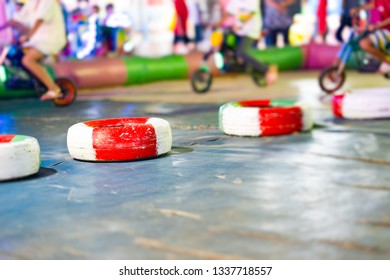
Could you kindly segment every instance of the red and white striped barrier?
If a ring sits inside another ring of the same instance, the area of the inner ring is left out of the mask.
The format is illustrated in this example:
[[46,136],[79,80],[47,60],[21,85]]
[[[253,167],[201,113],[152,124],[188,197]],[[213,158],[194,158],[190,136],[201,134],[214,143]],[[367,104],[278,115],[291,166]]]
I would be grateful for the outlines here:
[[2,181],[23,178],[37,173],[40,168],[40,147],[37,139],[28,136],[20,135],[13,135],[7,134],[5,135],[0,135],[0,181]]
[[313,125],[311,107],[305,104],[293,101],[275,100],[251,100],[247,101],[241,101],[228,103],[220,107],[219,117],[220,127],[225,134],[239,136],[264,136],[281,135],[310,130]]
[[86,161],[127,161],[150,158],[162,155],[169,152],[172,146],[172,137],[170,125],[166,120],[155,118],[117,118],[113,119],[93,120],[75,124],[68,129],[67,140],[67,144],[69,152],[73,158]]
[[351,93],[334,95],[332,105],[333,103],[333,111],[335,116],[348,119],[369,119],[386,118],[390,118],[390,88],[373,88],[369,89],[361,89],[355,90]]

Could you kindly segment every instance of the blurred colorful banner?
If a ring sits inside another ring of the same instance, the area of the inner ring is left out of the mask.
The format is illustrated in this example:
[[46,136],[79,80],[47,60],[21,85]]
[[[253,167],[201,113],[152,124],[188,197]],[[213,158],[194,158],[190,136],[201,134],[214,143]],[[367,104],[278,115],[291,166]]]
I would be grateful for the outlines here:
[[[12,32],[10,29],[6,29],[2,31],[0,31],[0,46],[10,44],[10,43],[12,39]],[[4,0],[0,0],[0,26],[1,26],[6,23],[7,19],[6,5],[6,1]]]

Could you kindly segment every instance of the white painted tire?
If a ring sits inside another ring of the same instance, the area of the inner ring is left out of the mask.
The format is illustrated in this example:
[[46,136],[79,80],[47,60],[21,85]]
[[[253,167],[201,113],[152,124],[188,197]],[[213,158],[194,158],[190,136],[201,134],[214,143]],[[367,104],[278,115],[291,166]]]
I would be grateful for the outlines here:
[[117,118],[113,119],[94,120],[75,124],[68,129],[67,140],[67,144],[70,155],[75,159],[86,161],[127,161],[151,158],[159,156],[167,153],[171,150],[172,144],[172,136],[170,124],[165,120],[157,118]]
[[220,107],[219,114],[219,124],[220,128],[225,134],[239,136],[247,136],[251,137],[281,135],[310,130],[313,125],[312,113],[310,105],[294,101],[270,100],[250,100],[248,101],[241,101],[228,103]]
[[28,136],[20,135],[0,135],[0,181],[12,180],[21,178],[36,174],[40,168],[40,147],[37,139]]
[[344,118],[349,119],[371,119],[390,118],[390,88],[373,88],[369,89],[361,89],[353,90],[352,93],[333,95],[333,111],[335,116]]

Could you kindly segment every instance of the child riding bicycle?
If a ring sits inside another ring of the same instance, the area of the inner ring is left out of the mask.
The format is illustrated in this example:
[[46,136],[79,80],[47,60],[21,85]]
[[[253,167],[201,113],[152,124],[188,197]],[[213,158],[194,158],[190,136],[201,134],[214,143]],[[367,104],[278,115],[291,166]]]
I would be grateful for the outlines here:
[[227,7],[222,21],[229,15],[234,17],[235,25],[234,23],[233,30],[238,38],[238,43],[236,52],[237,56],[243,60],[245,64],[253,68],[254,71],[265,73],[267,84],[271,84],[277,80],[277,70],[276,66],[269,66],[259,61],[251,55],[251,50],[259,39],[261,34],[262,24],[261,19],[260,0],[231,0]]
[[[319,84],[322,90],[329,94],[338,91],[343,85],[346,78],[346,67],[351,55],[355,55],[358,70],[362,72],[374,72],[378,71],[383,73],[385,78],[389,78],[389,73],[390,68],[387,63],[388,59],[387,54],[389,50],[390,29],[381,29],[382,27],[389,28],[389,18],[384,19],[376,25],[370,25],[367,27],[361,27],[359,20],[359,11],[370,9],[374,7],[378,7],[383,12],[387,10],[381,6],[375,6],[382,0],[376,0],[366,5],[351,9],[352,21],[354,28],[350,35],[349,40],[343,43],[337,56],[337,60],[333,65],[322,70],[319,77]],[[390,6],[390,1],[384,3]]]
[[388,72],[390,69],[390,58],[389,54],[390,46],[390,0],[373,0],[367,4],[356,7],[351,9],[351,16],[357,16],[361,10],[368,10],[377,9],[380,14],[381,19],[378,23],[374,24],[368,24],[367,30],[372,33],[360,41],[360,46],[362,50],[380,59],[383,63],[381,67],[380,72]]
[[25,52],[22,61],[23,66],[27,68],[32,73],[46,86],[47,90],[41,97],[41,101],[61,98],[63,95],[59,86],[54,81],[46,70],[39,62],[47,55],[55,55],[64,47],[66,43],[65,26],[60,4],[58,0],[29,0],[18,13],[15,14],[14,19],[10,20],[5,25],[0,26],[0,30],[8,27],[12,27],[20,29],[24,31],[23,35],[19,37],[19,42],[23,45]]

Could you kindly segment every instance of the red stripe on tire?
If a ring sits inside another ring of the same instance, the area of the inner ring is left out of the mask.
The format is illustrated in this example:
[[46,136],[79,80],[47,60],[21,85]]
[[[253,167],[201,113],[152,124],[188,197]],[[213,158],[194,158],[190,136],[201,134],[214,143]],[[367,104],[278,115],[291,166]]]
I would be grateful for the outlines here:
[[155,128],[151,125],[144,124],[150,119],[146,118],[130,118],[126,119],[111,119],[90,121],[83,123],[93,128],[93,147],[96,152],[96,159],[103,161],[121,161],[133,159],[149,158],[157,155],[157,141]]
[[266,126],[261,126],[262,134],[263,135],[273,136],[280,135],[290,134],[295,132],[299,132],[301,125],[287,124],[286,125],[282,125]]
[[244,107],[268,107],[270,106],[272,101],[269,99],[265,99],[263,100],[251,100],[239,101],[238,104]]
[[144,124],[150,119],[148,118],[111,118],[113,119],[109,119],[93,120],[84,122],[85,125],[95,128],[98,127],[105,127],[126,126],[130,126],[136,124]]
[[269,126],[273,125],[278,126],[276,125],[292,124],[300,128],[302,128],[302,122],[300,118],[301,117],[291,116],[293,117],[277,116],[273,116],[272,118],[266,119],[262,119],[260,123],[260,126]]
[[260,122],[260,128],[262,132],[262,135],[279,135],[288,134],[296,132],[301,131],[303,126],[302,121],[302,110],[298,107],[278,107],[276,108],[268,108],[259,110]]
[[342,118],[343,116],[342,108],[343,106],[343,102],[345,95],[343,94],[341,95],[334,95],[332,99],[332,102],[333,112],[336,117],[338,117]]
[[15,135],[12,135],[6,134],[4,135],[0,135],[0,143],[8,143],[12,142],[12,141],[15,137]]

